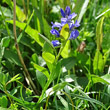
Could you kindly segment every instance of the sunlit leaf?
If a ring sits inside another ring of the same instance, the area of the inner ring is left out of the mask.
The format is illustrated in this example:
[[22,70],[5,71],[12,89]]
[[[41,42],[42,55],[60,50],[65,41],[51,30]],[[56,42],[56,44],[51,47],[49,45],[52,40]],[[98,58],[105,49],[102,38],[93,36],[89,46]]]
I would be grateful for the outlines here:
[[70,56],[71,48],[70,44],[70,40],[68,40],[63,49],[61,53],[61,56],[64,58],[68,58]]
[[42,55],[43,59],[47,62],[52,63],[50,64],[54,63],[55,59],[55,56],[52,54],[48,52],[43,52]]
[[104,67],[104,62],[103,57],[99,50],[97,50],[95,54],[95,56],[93,62],[93,67],[94,73],[98,74],[98,73],[103,71]]
[[[61,55],[64,59],[65,58],[69,57],[71,48],[70,47],[70,41],[69,39],[66,43],[64,40],[61,41],[62,43],[61,47],[62,45],[61,49],[62,47],[63,49],[61,53]],[[61,38],[67,40],[69,37],[69,25],[67,24],[65,24],[62,29],[60,33]]]
[[10,42],[10,38],[8,37],[4,37],[1,41],[2,46],[4,47],[8,47]]
[[38,65],[33,62],[31,62],[31,63],[35,69],[36,69],[41,72],[49,79],[49,74],[46,68],[42,67]]
[[[29,26],[28,25],[25,31],[28,35],[29,35],[41,46],[45,45],[44,44],[44,40],[38,35],[38,31],[34,29],[33,29]],[[26,23],[21,23],[17,21],[16,22],[16,26],[23,30],[24,30],[24,29],[26,25]],[[10,21],[6,21],[8,22],[12,24],[13,24],[13,21],[11,19]]]
[[96,31],[96,37],[97,49],[100,50],[101,48],[103,38],[103,34],[102,30],[104,17],[100,18],[97,24]]
[[70,25],[66,24],[62,27],[60,34],[61,38],[65,39],[66,41],[69,37],[69,26]]
[[110,75],[109,74],[107,75],[103,75],[105,76],[100,77],[96,75],[89,75],[90,81],[91,79],[93,84],[97,83],[101,83],[109,85],[110,83],[110,79],[109,81]]

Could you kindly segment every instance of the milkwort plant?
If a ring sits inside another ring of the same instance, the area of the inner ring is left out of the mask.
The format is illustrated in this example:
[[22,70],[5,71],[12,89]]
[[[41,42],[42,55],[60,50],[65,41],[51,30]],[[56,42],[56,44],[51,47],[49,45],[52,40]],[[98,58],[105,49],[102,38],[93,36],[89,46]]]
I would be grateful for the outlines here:
[[[79,22],[76,20],[75,22],[74,19],[77,15],[76,13],[71,13],[70,7],[68,5],[65,10],[65,12],[61,7],[60,11],[62,16],[60,24],[59,22],[54,22],[56,23],[51,22],[52,26],[52,30],[51,28],[50,33],[53,35],[55,35],[56,39],[51,41],[51,43],[50,44],[48,39],[46,40],[46,38],[40,34],[39,35],[44,38],[44,41],[45,39],[51,46],[52,48],[53,46],[55,53],[55,57],[53,53],[53,51],[52,53],[50,46],[49,48],[46,43],[44,46],[42,56],[44,60],[45,60],[50,72],[51,73],[47,76],[48,80],[44,87],[41,95],[39,99],[37,104],[40,104],[44,98],[48,96],[52,93],[56,91],[57,93],[57,91],[63,89],[67,84],[67,82],[64,82],[60,84],[62,85],[60,85],[59,81],[60,81],[60,76],[62,67],[61,60],[59,60],[60,54],[63,58],[67,58],[70,56],[65,55],[65,51],[69,52],[69,48],[66,48],[65,50],[66,45],[68,47],[70,44],[70,40],[74,40],[75,39],[79,36],[79,32],[76,28],[80,26]],[[50,89],[48,89],[49,86],[55,78],[57,78],[57,82],[56,86]],[[58,54],[57,53],[55,48],[57,47],[60,47]],[[62,86],[60,88],[59,85]],[[48,47],[48,49],[46,48]],[[58,86],[59,88],[58,90]],[[73,62],[73,59],[72,60]]]
[[[61,19],[61,23],[55,22],[56,23],[51,22],[52,26],[52,28],[50,32],[52,33],[50,34],[52,34],[59,38],[60,36],[60,32],[62,28],[65,24],[68,24],[69,26],[69,33],[70,33],[67,39],[68,40],[72,40],[76,39],[79,35],[79,33],[77,29],[74,29],[80,26],[79,22],[76,20],[77,21],[72,20],[78,15],[76,13],[72,13],[71,15],[71,11],[69,6],[67,6],[65,10],[65,12],[61,7],[60,13],[61,11],[62,18]],[[53,40],[52,43],[54,47],[55,47],[61,44],[58,40]]]

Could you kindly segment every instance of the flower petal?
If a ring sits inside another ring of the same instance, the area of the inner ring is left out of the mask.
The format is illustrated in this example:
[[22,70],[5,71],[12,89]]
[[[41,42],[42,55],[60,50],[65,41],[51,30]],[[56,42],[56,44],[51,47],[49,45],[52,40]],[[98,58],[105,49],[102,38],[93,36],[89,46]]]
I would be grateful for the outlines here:
[[61,23],[55,22],[52,26],[52,28],[58,27],[59,28],[63,27],[62,26]]
[[68,18],[70,20],[76,17],[78,15],[75,13],[73,13],[69,15]]
[[58,40],[54,40],[50,43],[52,43],[54,47],[55,47],[61,44]]
[[56,37],[60,37],[60,36],[59,32],[55,29],[52,29],[50,30],[51,34],[55,35]]
[[73,30],[71,33],[69,40],[73,40],[79,36],[79,34],[78,30]]
[[62,26],[66,24],[67,22],[67,18],[61,18],[61,22]]
[[67,6],[65,12],[65,16],[69,16],[71,12],[71,10],[69,6]]
[[65,17],[65,13],[62,8],[60,10],[62,17]]
[[75,28],[75,24],[71,24],[70,23],[69,28],[71,32],[74,26]]
[[75,25],[74,23],[75,27],[79,27],[80,26],[79,21],[76,20]]

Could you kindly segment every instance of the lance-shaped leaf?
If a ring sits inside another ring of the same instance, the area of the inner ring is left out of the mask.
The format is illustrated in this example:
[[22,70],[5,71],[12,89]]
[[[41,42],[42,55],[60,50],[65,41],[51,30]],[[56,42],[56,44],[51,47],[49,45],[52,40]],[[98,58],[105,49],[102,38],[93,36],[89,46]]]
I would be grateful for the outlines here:
[[[44,39],[42,38],[38,35],[38,31],[34,29],[29,26],[27,26],[27,28],[25,30],[26,33],[32,37],[30,38],[33,38],[39,45],[43,47],[44,43]],[[21,23],[17,21],[16,22],[16,26],[23,30],[24,30],[25,26],[26,28],[26,23]],[[13,24],[13,21],[11,19],[10,21],[6,21],[9,23]]]
[[98,21],[96,29],[96,37],[97,49],[100,50],[101,48],[102,41],[103,37],[103,33],[102,30],[104,17],[103,17]]

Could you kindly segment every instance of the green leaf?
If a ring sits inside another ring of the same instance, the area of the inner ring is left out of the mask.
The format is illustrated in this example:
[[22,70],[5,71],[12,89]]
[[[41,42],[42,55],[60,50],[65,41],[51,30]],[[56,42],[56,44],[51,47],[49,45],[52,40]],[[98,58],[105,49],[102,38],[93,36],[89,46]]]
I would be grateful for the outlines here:
[[62,96],[58,95],[58,97],[61,102],[65,108],[63,109],[65,110],[69,110],[69,108],[67,100],[65,100]]
[[62,29],[60,33],[61,38],[62,38],[64,39],[60,42],[62,43],[61,48],[63,48],[62,53],[61,51],[61,55],[64,59],[65,58],[69,57],[71,48],[70,45],[70,40],[66,41],[68,39],[69,35],[69,25],[67,24],[65,24]]
[[56,65],[55,63],[53,64],[52,73],[51,71],[49,79],[45,85],[45,86],[40,97],[38,101],[38,104],[43,100],[44,96],[46,90],[54,79],[59,76],[60,73],[61,75],[61,62],[58,62]]
[[8,102],[8,100],[6,96],[2,96],[0,99],[0,103],[1,107],[7,108]]
[[[93,80],[92,81],[93,84],[97,83],[101,82],[99,83],[103,83],[109,85],[110,85],[110,79],[109,81],[110,75],[105,75],[101,77],[100,77],[96,75],[89,75],[89,80]],[[108,77],[108,78],[107,79],[107,77]]]
[[55,49],[51,42],[44,36],[43,35],[39,33],[39,34],[46,42],[47,43],[54,49]]
[[96,37],[97,49],[100,50],[101,48],[103,38],[103,34],[102,30],[104,18],[103,16],[102,18],[100,18],[97,24],[96,31]]
[[25,26],[24,29],[18,37],[17,40],[18,44],[21,38],[22,38],[25,31],[31,20],[33,16],[34,12],[34,10],[32,13]]
[[104,68],[104,61],[102,55],[98,49],[95,54],[95,56],[93,62],[93,69],[94,73],[98,74],[98,72],[102,72]]
[[61,53],[61,56],[64,58],[68,58],[70,56],[71,48],[70,44],[70,40],[68,40],[65,45]]
[[37,9],[35,9],[35,12],[37,16],[37,18],[35,18],[35,23],[37,20],[37,23],[41,23],[36,26],[40,26],[37,28],[42,28],[38,30],[42,30],[46,36],[47,38],[51,39],[51,33],[50,32],[51,28],[48,23],[46,19],[45,19],[43,15],[42,17],[42,13]]
[[62,39],[67,40],[69,36],[69,26],[70,25],[66,24],[62,27],[60,34],[61,38],[64,38]]
[[36,69],[44,74],[47,78],[48,80],[49,78],[49,74],[46,68],[42,67],[38,65],[33,62],[31,62],[31,63],[35,69]]
[[105,52],[109,50],[110,48],[110,33],[106,33],[104,37],[103,38],[102,46],[103,52]]
[[[19,21],[24,22],[22,21],[26,20],[26,16],[20,8],[16,5],[16,14],[18,18]],[[13,8],[13,2],[10,0],[3,0],[3,2],[7,3],[12,10]]]
[[106,74],[106,75],[100,77],[110,83],[110,74]]
[[56,84],[55,86],[46,90],[46,97],[48,97],[48,95],[51,95],[55,92],[57,92],[63,89],[67,84],[67,82],[63,82],[63,83]]
[[10,42],[10,38],[8,37],[4,37],[1,41],[2,47],[8,47]]
[[47,62],[52,63],[50,64],[54,63],[55,59],[55,56],[52,54],[48,52],[43,52],[42,55],[43,59]]
[[53,88],[53,91],[59,91],[64,88],[67,84],[67,82],[63,82],[63,83],[56,84]]
[[12,82],[17,81],[22,78],[18,76],[20,75],[18,74],[16,75],[9,80],[8,82]]
[[28,95],[32,95],[32,91],[28,88],[26,90],[26,94]]
[[0,73],[0,83],[4,86],[8,80],[9,74],[7,73],[8,74]]
[[11,50],[5,50],[4,55],[5,58],[9,60],[9,61],[14,63],[19,66],[22,66],[20,62],[17,54]]
[[76,62],[76,58],[74,57],[68,57],[70,58],[66,58],[62,60],[61,61],[61,65],[65,67],[68,71],[69,70],[74,67],[74,66]]
[[98,110],[96,104],[100,105],[102,107],[106,110],[106,109],[105,105],[101,102],[95,99],[85,96],[84,96],[77,94],[72,93],[73,96],[78,98],[78,99],[90,101],[89,102],[93,105],[94,109],[94,110]]
[[11,110],[13,109],[4,108],[0,107],[0,110]]
[[0,60],[1,60],[4,54],[4,46],[3,48],[1,42],[0,45]]
[[37,64],[38,64],[38,57],[36,53],[34,53],[33,55],[32,53],[31,60],[32,61]]
[[107,88],[107,92],[110,96],[110,85],[109,84]]
[[16,14],[19,21],[22,22],[25,20],[26,20],[26,16],[20,8],[16,5]]
[[43,52],[48,52],[53,54],[53,50],[52,46],[51,46],[46,42],[44,43]]
[[79,64],[84,65],[86,64],[89,58],[87,54],[82,53],[78,53],[76,58]]
[[[44,43],[44,40],[38,35],[38,31],[34,29],[33,29],[29,26],[28,25],[25,31],[27,34],[31,36],[31,38],[33,38],[39,45],[43,47]],[[21,23],[17,21],[16,22],[16,26],[23,30],[24,30],[24,29],[26,25],[26,23]],[[13,24],[13,21],[11,19],[10,21],[6,21],[9,23]]]
[[47,79],[45,75],[41,72],[40,71],[36,71],[36,75],[37,79],[40,84],[42,88],[42,90],[45,86],[46,81]]

